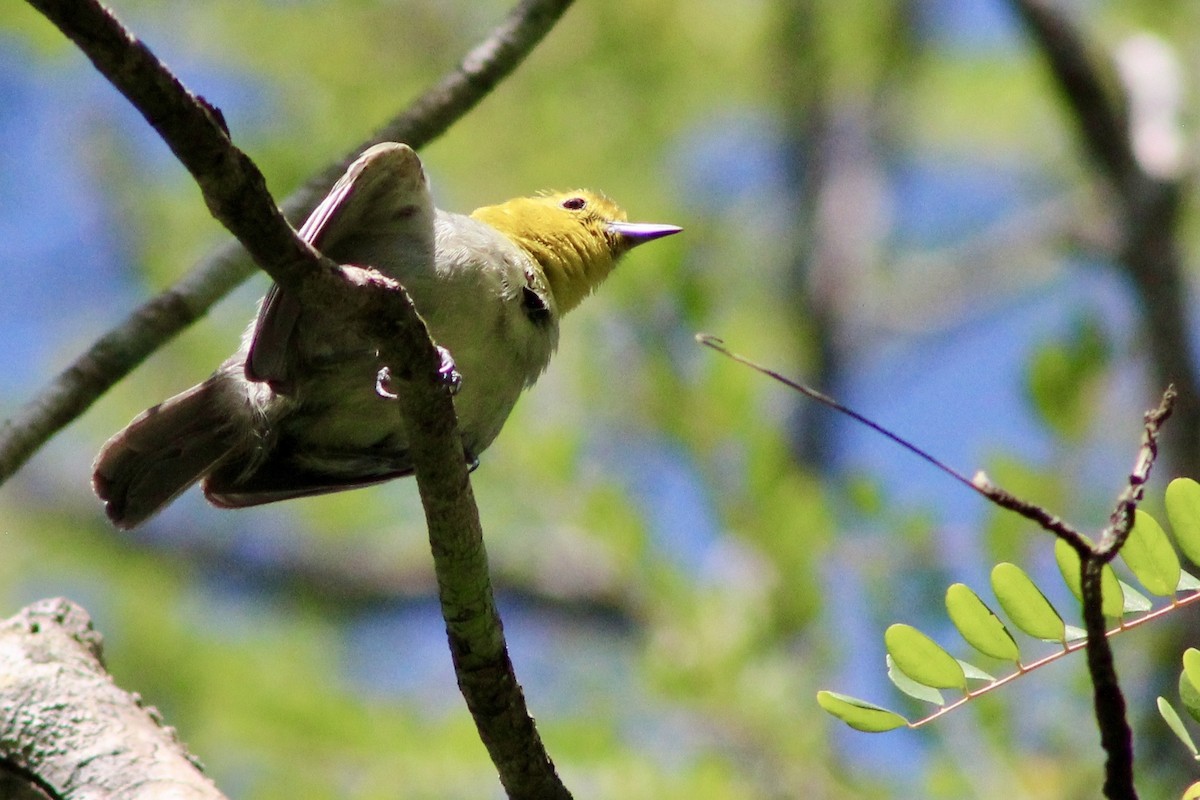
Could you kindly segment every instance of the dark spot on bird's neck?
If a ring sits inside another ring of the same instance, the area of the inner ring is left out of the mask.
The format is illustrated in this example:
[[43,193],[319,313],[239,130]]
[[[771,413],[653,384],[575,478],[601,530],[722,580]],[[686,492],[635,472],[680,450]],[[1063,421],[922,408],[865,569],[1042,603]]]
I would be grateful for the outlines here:
[[522,306],[530,321],[539,326],[543,326],[549,323],[551,318],[551,311],[544,298],[531,287],[527,285],[522,288]]

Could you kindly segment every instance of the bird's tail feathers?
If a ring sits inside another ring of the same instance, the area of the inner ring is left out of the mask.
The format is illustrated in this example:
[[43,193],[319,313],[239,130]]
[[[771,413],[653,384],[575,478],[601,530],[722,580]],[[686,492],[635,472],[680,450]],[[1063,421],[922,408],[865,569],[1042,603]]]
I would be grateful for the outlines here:
[[222,386],[213,378],[144,411],[104,445],[93,466],[93,488],[105,505],[107,515],[118,528],[131,529],[144,522],[208,472],[239,445],[242,432],[220,396]]

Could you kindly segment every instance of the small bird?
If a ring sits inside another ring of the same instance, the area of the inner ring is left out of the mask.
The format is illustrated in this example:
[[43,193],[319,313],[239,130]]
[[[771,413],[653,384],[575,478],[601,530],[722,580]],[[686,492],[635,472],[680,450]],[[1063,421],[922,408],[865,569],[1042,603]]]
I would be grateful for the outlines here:
[[[558,343],[560,317],[575,307],[607,277],[621,256],[636,245],[681,231],[674,225],[629,223],[623,210],[602,194],[582,190],[519,198],[462,215],[435,209],[419,157],[406,144],[382,143],[363,152],[300,228],[300,236],[337,263],[372,267],[405,286],[436,342],[453,357],[444,372],[462,380],[454,399],[465,457],[472,464],[495,439],[522,390],[538,380]],[[399,413],[377,380],[383,365],[375,346],[349,327],[301,303],[275,284],[264,298],[240,349],[203,382],[143,412],[104,445],[94,464],[93,486],[114,525],[125,530],[140,525],[199,479],[208,500],[218,507],[237,508],[367,486],[410,474],[413,469]]]

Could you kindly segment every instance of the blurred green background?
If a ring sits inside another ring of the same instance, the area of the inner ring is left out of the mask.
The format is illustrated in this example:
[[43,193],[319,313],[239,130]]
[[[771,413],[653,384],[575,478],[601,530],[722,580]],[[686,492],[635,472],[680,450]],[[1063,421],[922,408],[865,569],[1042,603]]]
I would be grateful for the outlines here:
[[[816,689],[835,688],[920,716],[885,680],[881,638],[891,621],[915,623],[949,644],[941,593],[956,580],[983,590],[992,563],[1015,559],[1043,581],[1060,609],[1074,606],[1056,587],[1049,537],[998,513],[922,462],[693,342],[699,330],[721,335],[734,350],[818,384],[969,474],[975,469],[1084,526],[1102,525],[1139,441],[1141,411],[1157,399],[1135,301],[1111,254],[1111,216],[1043,64],[1003,0],[580,0],[515,75],[422,154],[439,206],[460,211],[542,189],[587,186],[613,195],[636,220],[681,224],[685,234],[634,252],[598,294],[565,321],[559,355],[473,474],[513,658],[545,742],[578,798],[1096,797],[1103,767],[1081,657],[1039,672],[919,732],[854,734],[816,708]],[[99,444],[142,409],[200,380],[234,348],[267,282],[259,275],[159,352],[45,448],[0,491],[0,613],[60,593],[86,605],[103,634],[115,679],[156,705],[234,798],[499,798],[494,771],[457,694],[437,610],[421,511],[411,481],[236,513],[210,509],[193,491],[135,535],[113,532],[87,485]],[[7,416],[96,337],[226,239],[186,174],[148,127],[51,26],[20,2],[0,6],[0,173],[6,257],[0,261],[0,415]],[[279,198],[380,125],[445,71],[507,12],[507,2],[225,1],[163,3],[120,0],[114,9],[194,90],[222,109],[236,142],[258,162]],[[1153,712],[1197,621],[1186,614],[1115,640],[1139,743],[1139,785],[1147,797],[1177,795],[1194,769]],[[1200,61],[1200,7],[1186,1],[1065,3],[1101,53],[1116,53],[1137,34],[1175,60],[1186,88]],[[1189,194],[1179,230],[1185,254],[1196,253],[1197,217]],[[1188,161],[1196,151],[1195,114],[1184,109],[1177,131]],[[1153,511],[1170,466],[1150,488]]]

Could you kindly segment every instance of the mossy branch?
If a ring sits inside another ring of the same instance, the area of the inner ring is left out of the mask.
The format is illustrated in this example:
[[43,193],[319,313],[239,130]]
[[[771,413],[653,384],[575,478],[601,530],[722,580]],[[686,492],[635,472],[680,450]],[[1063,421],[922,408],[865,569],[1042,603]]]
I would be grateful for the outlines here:
[[189,92],[152,53],[95,0],[29,0],[89,57],[101,73],[142,113],[198,182],[209,210],[244,246],[258,265],[303,304],[360,326],[379,343],[382,360],[408,385],[400,401],[409,428],[410,448],[425,509],[443,609],[460,688],[510,797],[569,797],[541,743],[512,670],[490,586],[477,508],[472,497],[450,392],[438,374],[441,359],[407,293],[399,285],[371,270],[336,265],[299,238],[276,206],[256,165],[231,142],[218,110]]

